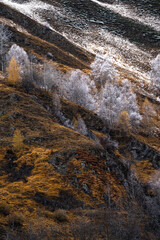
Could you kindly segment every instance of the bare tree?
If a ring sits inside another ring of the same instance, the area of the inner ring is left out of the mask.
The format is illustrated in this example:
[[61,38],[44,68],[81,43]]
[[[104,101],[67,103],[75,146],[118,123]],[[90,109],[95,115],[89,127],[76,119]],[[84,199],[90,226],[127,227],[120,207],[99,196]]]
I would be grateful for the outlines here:
[[151,61],[151,65],[152,69],[150,73],[151,79],[151,84],[150,84],[152,88],[158,91],[159,94],[160,86],[160,54],[158,54],[156,58]]

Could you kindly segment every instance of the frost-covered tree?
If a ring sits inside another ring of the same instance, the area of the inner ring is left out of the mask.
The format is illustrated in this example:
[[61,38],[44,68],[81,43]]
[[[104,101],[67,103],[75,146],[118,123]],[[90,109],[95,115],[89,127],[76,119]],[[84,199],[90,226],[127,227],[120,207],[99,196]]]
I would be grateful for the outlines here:
[[54,66],[50,63],[45,61],[43,68],[43,76],[44,84],[44,88],[48,90],[52,90],[52,92],[54,92],[61,96],[63,96],[64,88],[64,74]]
[[9,41],[11,34],[4,25],[5,24],[0,24],[0,56],[1,68],[3,72],[4,70],[4,56],[6,52],[5,46],[6,48],[6,43]]
[[91,93],[94,90],[95,86],[93,81],[85,74],[81,71],[80,70],[76,70],[71,72],[70,76],[66,85],[67,97],[70,100],[74,102],[91,110],[93,110],[95,107],[95,101]]
[[28,55],[24,49],[15,44],[13,44],[7,54],[6,57],[7,62],[9,62],[13,56],[16,60],[16,61],[20,67],[21,69],[21,74],[24,75],[29,73],[30,71],[30,62],[28,56]]
[[60,99],[58,95],[59,94],[54,93],[52,96],[53,108],[55,115],[58,116],[61,114],[61,104]]
[[151,83],[153,86],[158,88],[159,90],[160,88],[160,54],[158,54],[156,58],[151,61],[152,70],[151,71]]
[[76,130],[81,134],[86,136],[88,133],[87,127],[84,121],[81,117],[82,116],[79,116],[77,122],[77,126]]
[[136,126],[140,121],[141,120],[141,116],[139,113],[139,109],[136,100],[136,95],[132,92],[130,83],[126,79],[125,82],[124,80],[120,86],[117,82],[114,83],[110,82],[105,84],[101,91],[101,95],[99,108],[97,114],[105,121],[106,121],[110,128],[117,127],[119,121],[121,116],[121,114],[123,111],[127,112],[132,126]]
[[98,56],[97,55],[94,61],[91,65],[91,77],[93,77],[95,81],[96,82],[97,82],[99,86],[103,86],[104,88],[105,83],[108,82],[116,80],[118,77],[119,76],[117,71],[113,65],[111,60],[107,54],[102,58]]
[[34,70],[32,65],[30,62],[27,52],[22,48],[15,44],[13,44],[8,52],[6,56],[6,62],[8,63],[13,58],[15,59],[17,63],[20,68],[21,82],[22,86],[26,92],[28,92],[34,88],[36,81],[34,81]]
[[101,118],[112,128],[117,127],[120,121],[122,123],[122,119],[129,122],[128,125],[136,126],[140,122],[141,118],[136,100],[136,95],[133,93],[131,83],[127,80],[123,80],[120,84],[119,79],[119,75],[111,60],[107,54],[101,58],[96,56],[95,60],[91,65],[91,76],[101,89],[98,95],[98,108],[96,111]]

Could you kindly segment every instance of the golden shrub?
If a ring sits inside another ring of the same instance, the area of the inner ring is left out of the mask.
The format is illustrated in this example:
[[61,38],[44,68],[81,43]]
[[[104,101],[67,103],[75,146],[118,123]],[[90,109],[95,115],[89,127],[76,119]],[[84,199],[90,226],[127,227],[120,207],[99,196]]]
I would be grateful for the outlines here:
[[68,222],[68,219],[66,211],[63,209],[57,209],[56,211],[55,209],[54,216],[55,220],[59,222]]
[[9,65],[7,69],[8,75],[8,82],[12,84],[15,84],[20,81],[21,78],[20,73],[20,68],[17,63],[15,58],[13,57],[12,57],[9,63]]
[[127,111],[123,111],[120,113],[119,122],[119,126],[123,131],[127,131],[130,130],[131,126],[130,123],[130,119],[129,115]]
[[13,146],[15,151],[19,151],[23,148],[24,144],[23,143],[23,137],[20,130],[18,129],[16,129],[13,137]]

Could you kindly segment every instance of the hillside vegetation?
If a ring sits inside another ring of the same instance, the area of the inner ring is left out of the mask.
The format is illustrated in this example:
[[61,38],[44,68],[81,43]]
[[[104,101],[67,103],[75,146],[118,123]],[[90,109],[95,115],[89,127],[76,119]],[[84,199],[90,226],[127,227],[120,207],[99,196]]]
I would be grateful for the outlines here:
[[[16,3],[4,1],[0,3],[0,139],[0,240],[108,240],[159,240],[160,232],[160,100],[160,54],[157,55],[159,48],[159,32],[148,26],[103,7],[99,3],[92,1],[66,0],[56,1],[44,0],[52,9],[60,8],[59,16],[55,22],[56,10],[54,14],[47,7],[38,11],[41,17],[48,18],[48,25],[32,15],[19,6],[29,2],[16,0]],[[92,30],[95,35],[95,47],[98,48],[97,34],[102,38],[103,32],[106,28],[109,36],[115,33],[108,42],[115,38],[111,49],[114,54],[121,51],[120,47],[115,44],[121,38],[126,47],[122,55],[116,58],[111,56],[107,44],[108,51],[96,55],[85,49],[83,38],[90,36],[88,32]],[[68,28],[75,39],[81,32],[80,41],[75,43],[67,38],[64,33]],[[140,0],[137,8],[148,12],[149,0],[144,6]],[[150,11],[157,16],[154,6],[160,6],[155,0]],[[137,1],[122,1],[134,6]],[[103,28],[101,33],[96,33],[99,26]],[[73,17],[79,16],[77,21],[73,21]],[[67,17],[61,18],[64,11]],[[141,53],[145,60],[141,62]],[[130,45],[134,51],[128,55],[131,50]],[[130,59],[132,67],[127,63]],[[143,69],[142,75],[139,69]]]
[[[150,148],[146,143],[145,137],[138,135],[132,135],[116,131],[111,133],[113,139],[119,143],[118,149],[103,133],[103,123],[96,115],[82,107],[68,101],[61,99],[62,111],[65,117],[75,122],[79,115],[84,119],[91,136],[84,136],[76,131],[61,125],[55,113],[52,94],[44,90],[34,89],[27,95],[21,86],[12,86],[1,79],[0,91],[1,117],[0,123],[1,159],[0,168],[1,172],[0,183],[1,205],[0,210],[1,236],[9,236],[9,240],[15,237],[21,239],[32,239],[29,235],[37,239],[60,239],[79,239],[84,233],[87,239],[104,239],[104,235],[114,236],[112,227],[120,224],[120,228],[116,234],[123,237],[122,228],[126,235],[135,234],[140,225],[139,236],[146,234],[144,239],[149,239],[152,235],[156,238],[158,227],[152,233],[152,224],[158,224],[156,212],[153,216],[149,214],[155,192],[151,188],[152,178],[158,174],[159,162],[159,153],[153,147],[150,140]],[[136,224],[135,229],[130,229],[127,224]],[[90,226],[96,224],[96,228],[94,232]],[[145,230],[146,224],[150,224],[147,231]],[[17,128],[21,132],[15,136]],[[141,214],[141,221],[136,222]],[[128,222],[124,221],[127,216]],[[156,143],[156,137],[153,142]],[[98,143],[95,138],[99,139]],[[16,148],[17,144],[20,148]]]

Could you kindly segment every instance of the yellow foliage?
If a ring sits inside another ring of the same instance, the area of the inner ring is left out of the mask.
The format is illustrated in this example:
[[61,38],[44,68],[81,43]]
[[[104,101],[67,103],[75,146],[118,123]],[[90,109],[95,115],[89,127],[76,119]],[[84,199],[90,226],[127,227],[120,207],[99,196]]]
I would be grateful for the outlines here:
[[15,84],[21,79],[20,74],[20,68],[17,63],[15,58],[13,57],[12,57],[9,63],[9,65],[7,69],[8,75],[8,79],[9,83],[14,84]]
[[75,116],[73,116],[73,121],[74,129],[77,129],[77,118],[76,120]]
[[123,111],[120,113],[119,124],[120,128],[121,128],[125,131],[127,131],[131,128],[130,123],[130,119],[129,115],[127,111]]
[[23,145],[23,135],[22,137],[21,132],[18,128],[17,131],[16,129],[13,137],[13,146],[15,151],[20,151],[23,147],[24,143]]

